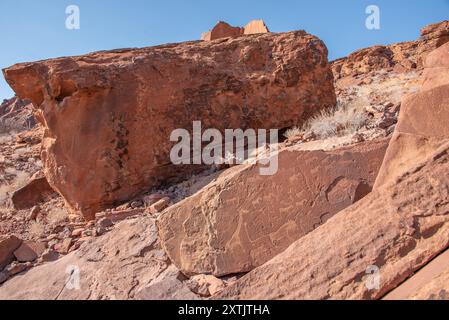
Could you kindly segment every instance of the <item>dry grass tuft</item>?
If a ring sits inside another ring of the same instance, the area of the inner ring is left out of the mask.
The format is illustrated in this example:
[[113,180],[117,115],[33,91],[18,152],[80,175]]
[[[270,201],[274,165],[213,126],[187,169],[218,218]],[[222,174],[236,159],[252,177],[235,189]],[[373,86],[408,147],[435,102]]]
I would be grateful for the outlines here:
[[339,103],[335,108],[328,110],[323,110],[317,115],[310,119],[300,128],[296,127],[289,130],[285,133],[285,138],[290,138],[301,135],[308,136],[312,136],[318,139],[325,139],[331,137],[350,135],[355,133],[367,124],[368,118],[361,103],[354,103],[349,105],[345,105]]

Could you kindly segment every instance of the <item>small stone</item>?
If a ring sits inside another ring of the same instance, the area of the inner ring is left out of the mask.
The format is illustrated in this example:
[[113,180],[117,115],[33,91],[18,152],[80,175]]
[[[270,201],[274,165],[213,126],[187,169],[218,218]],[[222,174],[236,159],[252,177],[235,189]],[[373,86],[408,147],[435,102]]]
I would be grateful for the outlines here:
[[166,195],[158,193],[156,193],[144,197],[143,200],[144,204],[149,207],[150,206],[154,204],[160,200],[165,198],[166,196]]
[[42,254],[41,259],[44,262],[50,262],[55,261],[59,259],[59,253],[52,249],[48,249]]
[[386,102],[388,103],[384,104],[384,108],[386,109],[390,109],[390,108],[394,107],[394,103],[390,102]]
[[35,221],[37,218],[41,210],[42,209],[38,206],[34,206],[31,210],[29,216],[28,215],[28,220],[33,221]]
[[52,239],[54,240],[50,240],[47,244],[47,247],[51,249],[55,249],[53,248],[59,243],[58,239]]
[[136,201],[132,201],[130,206],[131,206],[132,209],[140,208],[144,206],[144,204],[142,200],[134,200]]
[[156,214],[160,212],[169,206],[170,200],[170,198],[166,197],[151,205],[150,209],[150,213],[152,214]]
[[111,219],[107,218],[102,218],[97,221],[97,226],[105,228],[108,228],[113,226],[113,223]]
[[62,241],[62,242],[55,245],[54,249],[61,254],[67,254],[69,251],[72,244],[72,240],[71,238],[67,238]]
[[30,262],[35,261],[38,257],[38,255],[32,247],[27,243],[22,243],[22,244],[15,252],[14,250],[14,255],[19,262]]
[[130,204],[129,203],[125,203],[125,204],[119,206],[115,208],[115,211],[121,211],[126,210],[130,208]]
[[10,275],[8,276],[12,276],[22,272],[28,269],[32,265],[28,262],[29,263],[23,263],[13,262],[13,263],[5,268],[5,271]]
[[82,228],[78,228],[80,229],[76,229],[72,231],[71,236],[74,237],[80,237],[84,231],[84,229]]
[[208,297],[213,296],[217,294],[225,289],[225,284],[222,280],[215,277],[211,275],[198,275],[191,278],[187,283],[188,286],[193,292],[198,294],[203,297]]
[[93,231],[89,229],[85,229],[87,230],[83,230],[81,234],[81,237],[89,237],[93,236]]
[[46,241],[51,241],[55,239],[57,239],[57,235],[55,234],[50,234],[46,239],[48,240]]

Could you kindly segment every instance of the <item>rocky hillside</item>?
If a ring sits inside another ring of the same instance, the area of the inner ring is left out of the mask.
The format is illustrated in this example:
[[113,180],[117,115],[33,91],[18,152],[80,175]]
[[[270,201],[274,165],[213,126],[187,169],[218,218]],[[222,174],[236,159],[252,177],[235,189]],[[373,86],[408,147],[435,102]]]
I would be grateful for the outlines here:
[[[328,63],[325,43],[306,32],[270,33],[262,21],[255,21],[240,29],[221,22],[199,41],[147,48],[118,50],[16,65],[4,70],[5,77],[18,96],[0,106],[0,299],[423,299],[445,299],[449,269],[442,266],[449,247],[448,192],[449,134],[446,123],[449,116],[449,21],[425,27],[417,41],[362,49],[344,58]],[[263,164],[252,161],[228,165],[175,165],[170,162],[170,132],[181,127],[192,133],[193,120],[224,133],[224,129],[280,129],[284,137],[275,145],[278,171],[269,177],[259,174]],[[381,279],[375,286],[368,285],[373,275],[366,270],[375,270]]]

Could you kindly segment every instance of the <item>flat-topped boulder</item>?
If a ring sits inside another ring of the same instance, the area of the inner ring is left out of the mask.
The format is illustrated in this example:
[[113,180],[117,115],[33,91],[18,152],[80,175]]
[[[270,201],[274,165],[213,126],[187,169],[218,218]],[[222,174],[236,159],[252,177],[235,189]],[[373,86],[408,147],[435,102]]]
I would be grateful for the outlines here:
[[170,141],[171,133],[178,128],[192,131],[192,121],[202,121],[203,128],[213,128],[222,132],[226,129],[280,129],[300,125],[313,114],[336,104],[332,74],[327,59],[327,49],[320,39],[301,31],[287,33],[254,35],[250,37],[241,37],[219,42],[191,42],[138,49],[124,49],[15,65],[4,70],[5,77],[19,97],[31,99],[37,111],[38,119],[45,128],[42,156],[46,176],[50,185],[63,196],[70,209],[82,213],[86,219],[94,219],[95,213],[120,204],[152,188],[189,177],[193,172],[204,170],[204,166],[174,165],[170,159],[170,151],[176,143]]

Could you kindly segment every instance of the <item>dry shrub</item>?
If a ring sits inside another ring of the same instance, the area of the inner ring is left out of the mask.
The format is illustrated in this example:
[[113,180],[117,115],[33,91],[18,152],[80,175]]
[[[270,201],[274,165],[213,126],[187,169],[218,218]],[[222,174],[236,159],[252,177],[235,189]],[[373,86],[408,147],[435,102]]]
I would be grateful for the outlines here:
[[366,125],[368,118],[361,103],[355,103],[348,105],[344,105],[339,102],[335,108],[322,111],[317,115],[308,120],[301,128],[296,127],[291,129],[286,132],[285,137],[290,138],[301,135],[308,136],[312,136],[318,139],[324,139],[339,136],[343,136],[356,133],[360,129]]

